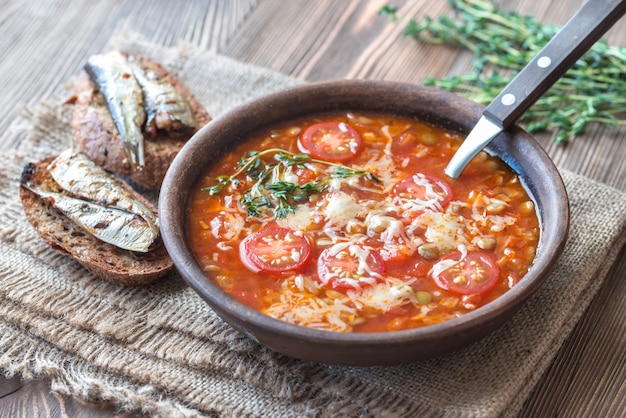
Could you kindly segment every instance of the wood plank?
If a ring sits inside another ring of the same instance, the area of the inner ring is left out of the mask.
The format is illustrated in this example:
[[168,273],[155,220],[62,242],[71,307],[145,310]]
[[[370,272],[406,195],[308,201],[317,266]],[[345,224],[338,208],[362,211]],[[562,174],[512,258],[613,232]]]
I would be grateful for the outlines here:
[[125,30],[131,30],[141,34],[153,42],[171,46],[183,41],[202,47],[216,47],[226,42],[238,25],[238,20],[245,19],[256,5],[256,1],[228,2],[213,1],[209,3],[197,1],[180,3],[181,7],[171,7],[171,3],[146,0],[129,1],[106,0],[95,2],[87,0],[69,1],[70,0],[14,1],[7,9],[12,11],[4,21],[0,20],[1,58],[4,62],[14,62],[20,70],[16,71],[10,66],[0,66],[0,106],[6,111],[0,112],[0,149],[12,149],[17,145],[8,140],[11,135],[6,129],[25,106],[31,106],[41,100],[49,99],[59,92],[72,76],[79,72],[89,55],[102,51],[111,36]]
[[4,399],[19,391],[23,388],[24,384],[19,377],[14,377],[5,379],[0,386],[0,399]]
[[368,2],[346,1],[339,7],[331,0],[313,2],[298,0],[287,3],[276,0],[269,0],[260,5],[253,15],[246,22],[227,46],[223,52],[231,57],[295,76],[308,81],[314,81],[343,78],[347,77],[354,63],[370,45],[388,27],[384,18],[378,16],[378,9],[388,2],[384,0],[376,0]]
[[[0,388],[13,384],[18,385],[18,389],[12,392],[0,397],[0,417],[61,417],[84,418],[111,418],[115,410],[112,404],[104,402],[100,403],[88,403],[73,397],[57,394],[50,392],[50,383],[45,380],[34,380],[22,382],[17,378],[5,380],[9,385],[3,384]],[[117,413],[114,417],[121,418],[132,416],[125,413]]]

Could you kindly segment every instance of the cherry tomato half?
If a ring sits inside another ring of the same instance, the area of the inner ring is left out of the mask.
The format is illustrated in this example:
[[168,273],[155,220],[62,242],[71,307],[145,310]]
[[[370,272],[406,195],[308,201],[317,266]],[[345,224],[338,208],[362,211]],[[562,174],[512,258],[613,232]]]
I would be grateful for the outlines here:
[[324,284],[330,283],[333,288],[338,289],[357,289],[370,286],[376,283],[385,270],[384,261],[375,249],[370,248],[360,245],[354,244],[348,245],[338,244],[324,250],[318,259],[318,264],[317,268],[319,280]]
[[269,227],[247,236],[240,244],[240,258],[246,267],[254,272],[279,273],[298,270],[304,266],[309,260],[311,256],[311,245],[309,240],[304,233],[285,228],[275,227]]
[[[496,262],[489,254],[481,252],[470,252],[463,258],[461,252],[454,252],[443,258],[439,263],[444,267],[440,270],[435,267],[433,270],[433,277],[436,284],[443,289],[462,295],[481,294],[491,290],[497,283],[499,276],[499,268]],[[449,265],[446,264],[451,260],[453,264]]]
[[444,209],[452,199],[453,195],[451,187],[444,181],[432,175],[418,173],[407,177],[395,185],[394,190],[395,195],[402,198],[415,200],[424,202],[427,207],[430,202],[437,202]]
[[299,140],[299,145],[302,151],[309,153],[313,158],[334,162],[345,162],[350,160],[357,156],[363,147],[363,141],[360,135],[356,130],[346,123],[342,122],[326,122],[313,125],[306,129]]

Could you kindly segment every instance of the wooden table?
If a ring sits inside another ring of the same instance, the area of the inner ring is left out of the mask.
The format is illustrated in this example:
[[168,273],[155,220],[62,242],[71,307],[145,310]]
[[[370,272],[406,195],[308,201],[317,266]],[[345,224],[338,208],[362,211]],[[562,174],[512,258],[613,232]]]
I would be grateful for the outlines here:
[[[19,144],[10,140],[6,129],[23,108],[43,100],[52,100],[70,77],[78,72],[90,54],[101,52],[111,35],[125,30],[139,33],[151,42],[171,46],[183,41],[244,61],[311,81],[348,78],[384,79],[420,83],[425,75],[436,77],[468,71],[470,55],[454,48],[424,45],[402,35],[403,24],[379,16],[377,11],[390,0],[290,0],[185,1],[145,0],[0,0],[0,38],[12,40],[10,46],[0,51],[0,150],[9,151]],[[525,404],[521,417],[550,416],[624,416],[626,409],[626,255],[623,249],[618,260],[592,303]],[[554,144],[549,135],[538,137],[558,166],[608,184],[626,192],[626,126],[610,130],[593,125],[585,135],[564,146]],[[109,416],[114,412],[110,405],[86,405],[72,398],[50,394],[48,380],[24,381],[0,378],[0,416],[59,416],[88,417]],[[563,24],[581,4],[583,0],[562,0],[558,3],[532,0],[501,0],[500,7],[532,15],[542,21]],[[437,16],[450,10],[443,0],[393,0],[401,17]],[[626,45],[626,22],[623,18],[606,36],[612,44]]]

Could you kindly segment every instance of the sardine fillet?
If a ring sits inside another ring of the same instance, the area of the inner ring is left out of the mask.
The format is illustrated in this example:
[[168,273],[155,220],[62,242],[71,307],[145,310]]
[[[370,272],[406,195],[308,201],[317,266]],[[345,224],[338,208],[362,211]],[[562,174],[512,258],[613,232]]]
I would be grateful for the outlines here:
[[[70,220],[36,194],[21,185],[19,192],[22,205],[27,218],[36,231],[47,244],[54,250],[77,261],[99,278],[121,286],[135,286],[150,283],[164,276],[173,269],[173,263],[165,247],[161,243],[146,253],[127,251],[101,241]],[[21,182],[48,189],[54,183],[47,169],[54,157],[49,157],[38,162],[27,164],[23,170]],[[137,198],[150,207],[150,204],[137,194]]]
[[146,119],[146,115],[143,105],[143,93],[125,56],[118,51],[114,51],[104,54],[91,56],[84,68],[92,80],[99,88],[104,97],[112,117],[125,148],[132,167],[140,170],[145,165],[144,148],[144,139],[142,131],[142,127]]
[[203,106],[177,78],[158,63],[144,56],[132,55],[133,59],[147,72],[154,73],[159,81],[173,85],[191,107],[196,127],[187,129],[171,130],[158,129],[153,133],[144,128],[144,154],[145,166],[140,170],[134,169],[131,165],[122,141],[103,96],[85,70],[77,77],[75,86],[76,97],[72,119],[72,130],[76,145],[94,161],[108,171],[130,178],[135,183],[153,191],[159,188],[169,166],[177,153],[197,130],[212,119]]

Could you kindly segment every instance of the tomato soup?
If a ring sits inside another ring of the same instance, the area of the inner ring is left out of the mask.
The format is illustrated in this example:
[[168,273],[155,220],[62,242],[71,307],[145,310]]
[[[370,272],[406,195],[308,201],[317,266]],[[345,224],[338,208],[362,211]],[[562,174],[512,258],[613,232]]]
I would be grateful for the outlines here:
[[187,231],[195,257],[209,279],[239,301],[274,318],[307,327],[340,332],[368,332],[391,331],[426,326],[459,317],[501,296],[526,274],[534,258],[540,232],[535,207],[516,174],[500,160],[481,152],[455,181],[442,172],[463,139],[458,134],[410,118],[373,114],[344,113],[321,115],[288,123],[259,133],[220,158],[207,173],[193,193]]

